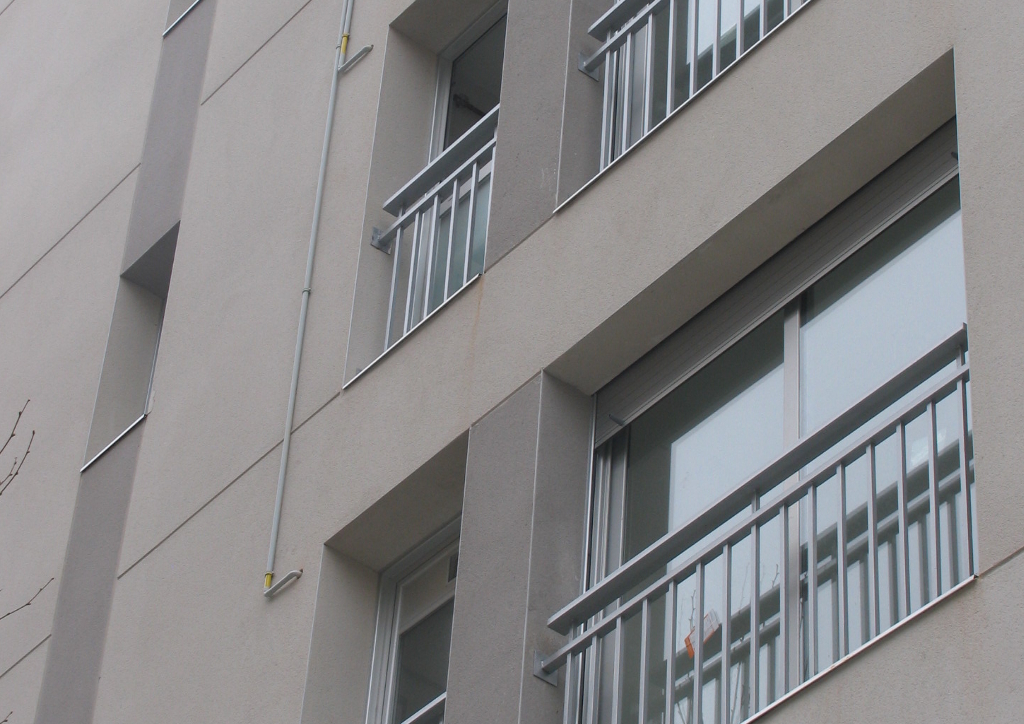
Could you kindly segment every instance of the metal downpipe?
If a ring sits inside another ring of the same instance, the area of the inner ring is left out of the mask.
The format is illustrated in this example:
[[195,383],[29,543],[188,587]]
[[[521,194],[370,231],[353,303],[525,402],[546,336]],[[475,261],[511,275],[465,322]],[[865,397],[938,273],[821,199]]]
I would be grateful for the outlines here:
[[[268,597],[278,590],[278,586],[272,586],[284,491],[294,417],[295,406],[313,270],[324,189],[327,161],[335,111],[340,67],[345,63],[354,0],[346,0],[335,57],[324,139],[321,156],[303,289],[287,408],[279,474],[263,592]],[[300,576],[300,570],[291,572],[279,584]]]

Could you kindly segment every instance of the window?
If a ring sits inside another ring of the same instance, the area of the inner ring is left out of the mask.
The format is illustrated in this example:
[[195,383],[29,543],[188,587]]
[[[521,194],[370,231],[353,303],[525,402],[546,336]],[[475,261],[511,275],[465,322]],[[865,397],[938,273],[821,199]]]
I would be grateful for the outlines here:
[[[977,566],[966,314],[958,178],[932,166],[929,183],[912,182],[913,170],[942,162],[942,143],[893,168],[730,292],[690,324],[705,331],[681,336],[675,347],[653,352],[621,381],[642,401],[633,415],[596,430],[586,593],[548,621],[558,631],[576,626],[574,639],[545,665],[570,660],[580,696],[567,707],[567,721],[738,724],[971,577]],[[748,309],[767,286],[789,289],[709,355],[678,370],[695,339],[711,340],[715,329],[729,326],[729,310]],[[675,366],[678,381],[662,390],[645,377]],[[822,258],[820,251],[852,225],[851,242]],[[902,202],[900,180],[919,185],[912,204]]]
[[385,203],[383,209],[397,218],[390,228],[376,235],[373,244],[393,256],[391,288],[385,334],[385,349],[403,338],[469,282],[483,272],[502,71],[506,22],[504,4],[497,4],[469,29],[438,58],[438,80],[428,165]]
[[[458,560],[458,541],[450,538],[457,530],[457,520],[382,575],[373,673],[367,724],[441,724],[444,717],[449,655]],[[438,541],[448,541],[439,547]]]
[[[438,83],[431,157],[435,157],[449,147],[499,104],[507,18],[501,5],[494,8],[440,55],[438,65]],[[498,19],[494,19],[495,13],[502,13]]]

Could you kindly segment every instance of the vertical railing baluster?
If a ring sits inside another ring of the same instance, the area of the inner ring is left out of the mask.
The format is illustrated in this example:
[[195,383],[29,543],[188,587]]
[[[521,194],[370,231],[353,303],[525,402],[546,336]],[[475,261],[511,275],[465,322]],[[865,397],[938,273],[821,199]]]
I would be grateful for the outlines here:
[[613,666],[612,715],[611,724],[620,724],[622,719],[621,715],[622,697],[622,684],[623,632],[623,621],[620,616],[616,621],[614,632],[614,642],[615,640]]
[[727,724],[728,719],[730,650],[732,598],[731,594],[732,566],[732,557],[733,545],[726,543],[723,553],[724,575],[724,609],[721,624],[721,676],[719,689],[720,695],[720,706],[722,714],[722,720],[720,724]]
[[417,315],[422,319],[426,317],[430,306],[430,291],[433,280],[435,257],[438,242],[439,230],[439,217],[440,201],[439,192],[435,192],[432,205],[430,233],[427,237],[428,242],[422,298],[422,314]]
[[640,650],[639,683],[638,691],[639,709],[638,722],[646,722],[648,661],[649,638],[648,634],[650,613],[650,597],[643,600],[641,607],[641,631]]
[[929,585],[930,589],[922,598],[923,603],[940,595],[941,579],[940,528],[937,468],[937,435],[936,406],[934,400],[928,403],[927,411],[929,435],[928,443],[929,502],[931,510],[931,525],[928,530],[929,554],[931,558],[929,572]]
[[967,458],[968,412],[965,380],[961,378],[957,385],[957,395],[960,406],[960,439],[959,443],[961,499],[961,513],[964,519],[966,535],[967,576],[974,575],[974,548],[971,491],[969,485],[968,468],[969,462]]
[[[788,505],[780,507],[781,553],[782,578],[779,597],[780,609],[779,613],[780,621],[780,631],[779,638],[782,651],[781,659],[783,670],[781,674],[784,693],[790,689],[792,663],[791,659],[793,654],[790,647],[790,630],[791,626],[790,615],[792,589],[789,543],[790,513]],[[778,671],[775,678],[779,677]],[[799,600],[797,589],[797,601]]]
[[867,519],[868,545],[868,633],[865,639],[872,639],[880,633],[880,613],[878,567],[878,537],[876,503],[877,494],[875,462],[875,446],[873,442],[867,445],[867,456],[869,480]]
[[675,100],[675,69],[677,45],[676,38],[676,32],[678,5],[679,0],[669,0],[669,8],[667,16],[668,28],[668,36],[666,79],[666,118],[674,111]]
[[411,246],[409,278],[407,292],[406,305],[403,332],[403,336],[410,331],[413,306],[413,295],[415,284],[414,282],[417,271],[417,260],[419,255],[420,237],[420,228],[422,213],[416,211],[413,226],[413,242]]
[[455,234],[456,218],[459,184],[457,176],[453,183],[452,196],[449,213],[449,235],[447,249],[447,256],[445,269],[444,282],[441,300],[442,302],[448,298],[449,294],[449,287],[451,272],[451,264]]
[[671,714],[674,707],[675,678],[676,628],[676,599],[677,585],[676,581],[671,580],[666,595],[666,634],[665,639],[666,655],[665,724],[670,724],[673,720]]
[[622,92],[623,104],[621,118],[621,134],[619,152],[621,156],[630,146],[631,107],[633,90],[632,86],[633,58],[633,34],[629,33],[619,52],[622,59]]
[[585,663],[586,690],[587,695],[584,701],[583,724],[596,724],[598,712],[599,685],[598,670],[600,663],[600,653],[598,649],[603,647],[603,643],[594,637],[586,650],[587,659]]
[[712,80],[719,75],[721,68],[721,36],[722,4],[724,0],[714,0],[715,4],[715,19],[712,72],[711,77]]
[[[391,346],[391,332],[393,320],[394,306],[398,289],[398,275],[400,266],[401,254],[401,240],[403,228],[400,224],[397,230],[392,250],[393,258],[393,265],[391,287],[391,292],[389,297],[388,310],[386,319],[385,338],[385,351]],[[404,211],[404,205],[400,210],[398,216],[400,219]]]
[[760,38],[764,38],[768,30],[767,11],[767,0],[760,0]]
[[898,592],[897,619],[904,618],[910,614],[910,572],[909,565],[908,518],[906,490],[905,427],[902,421],[897,426],[897,436],[899,463],[898,467],[899,475],[897,482],[898,523],[900,528],[897,548],[898,560],[897,565],[898,573],[897,578]]
[[601,168],[607,166],[612,160],[610,152],[614,131],[612,118],[614,114],[615,94],[614,52],[610,50],[605,53],[604,68],[604,92],[602,108],[601,150],[600,152]]
[[847,508],[846,503],[846,478],[844,465],[840,463],[837,467],[837,475],[839,486],[839,516],[837,526],[837,585],[838,593],[837,598],[838,624],[839,628],[838,637],[839,644],[837,658],[842,658],[849,651],[848,625],[847,584],[846,525]]
[[761,594],[760,589],[760,528],[756,523],[751,526],[752,550],[752,583],[751,588],[752,594],[750,610],[750,653],[751,657],[750,694],[751,707],[750,711],[751,715],[759,710],[758,694],[759,690],[759,628]]
[[645,50],[644,91],[644,111],[641,137],[649,132],[651,125],[651,120],[653,112],[653,65],[655,22],[654,12],[648,17]]
[[[689,96],[691,99],[696,92],[697,74],[697,36],[696,29],[697,7],[700,0],[690,0],[689,7],[687,31],[688,39],[688,53],[690,61]],[[710,0],[702,0],[706,2]]]
[[693,691],[692,695],[693,711],[692,718],[693,722],[702,722],[701,710],[702,704],[704,624],[704,592],[705,566],[704,561],[699,561],[695,573],[695,580],[697,596],[696,624],[694,630],[694,660],[692,682]]
[[482,274],[485,268],[486,260],[486,243],[489,224],[490,210],[494,195],[493,192],[494,188],[493,184],[494,158],[494,147],[492,147],[489,153],[490,157],[488,162],[490,163],[490,169],[488,173],[488,182],[490,185],[490,189],[487,195],[486,207],[484,211],[484,225],[481,242],[483,246],[480,273]]
[[817,539],[817,486],[811,486],[808,492],[808,498],[810,511],[808,547],[807,553],[808,561],[808,615],[809,623],[805,624],[809,645],[809,664],[807,668],[809,677],[817,673],[818,665],[818,615],[817,574],[818,562]]
[[744,44],[745,22],[745,0],[736,0],[738,4],[738,20],[736,36],[736,47],[735,60],[739,59],[743,53]]
[[479,165],[475,162],[472,166],[470,180],[469,201],[469,209],[467,217],[467,225],[465,251],[465,257],[463,273],[463,286],[469,281],[469,270],[472,250],[473,234],[476,212],[476,189],[478,182]]
[[568,657],[565,667],[563,701],[564,720],[566,724],[580,724],[580,712],[578,708],[579,696],[579,673],[582,654],[573,654]]

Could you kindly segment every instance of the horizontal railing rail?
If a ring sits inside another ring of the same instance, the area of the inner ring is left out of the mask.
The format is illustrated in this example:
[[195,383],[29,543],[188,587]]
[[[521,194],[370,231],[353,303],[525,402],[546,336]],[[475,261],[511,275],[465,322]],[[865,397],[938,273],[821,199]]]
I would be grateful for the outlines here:
[[[407,209],[401,208],[395,213],[397,217],[396,221],[386,229],[378,234],[376,238],[377,246],[389,249],[396,235],[401,228],[409,225],[416,215],[424,212],[432,206],[436,193],[429,193],[422,196]],[[482,165],[490,160],[496,139],[492,138],[481,147],[446,177],[433,184],[430,190],[435,192],[444,191],[457,179],[466,175],[467,171],[473,167]]]
[[498,121],[499,105],[497,105],[439,155],[384,203],[383,208],[386,212],[396,216],[434,188],[440,185],[458,169],[466,166],[471,156],[479,152],[480,147],[494,137]]
[[695,95],[810,0],[624,0],[608,10],[589,29],[589,34],[603,43],[598,49],[580,60],[580,69],[593,75],[603,66],[604,78],[600,164],[603,169]]
[[[791,476],[844,439],[955,360],[960,352],[967,349],[967,334],[965,326],[953,334],[821,428],[808,436],[710,507],[702,515],[662,537],[549,619],[547,626],[558,633],[567,634],[575,626],[581,624],[647,578],[651,570],[669,563],[682,552],[715,531],[723,521],[749,505],[752,496],[763,494]],[[954,386],[967,372],[968,366],[952,371],[942,382],[943,387]],[[917,408],[933,392],[928,392],[900,409]],[[804,490],[816,479],[812,475],[799,489]],[[799,491],[793,491],[786,499],[800,496]],[[755,517],[765,515],[764,511],[757,511]],[[824,474],[824,468],[815,475]]]
[[[645,0],[625,0],[616,3],[588,28],[588,34],[599,40],[604,39],[610,31],[623,25],[645,7]],[[655,0],[660,3],[666,0]]]
[[574,638],[538,664],[540,673],[549,674],[569,663],[568,686],[582,686],[582,699],[567,692],[567,722],[595,723],[597,710],[610,705],[614,718],[644,721],[675,706],[702,713],[701,697],[715,697],[714,705],[736,722],[746,718],[974,576],[976,565],[973,495],[973,464],[968,407],[970,373],[964,327],[740,487],[745,496],[728,496],[700,519],[663,538],[549,620],[555,631],[574,627]]

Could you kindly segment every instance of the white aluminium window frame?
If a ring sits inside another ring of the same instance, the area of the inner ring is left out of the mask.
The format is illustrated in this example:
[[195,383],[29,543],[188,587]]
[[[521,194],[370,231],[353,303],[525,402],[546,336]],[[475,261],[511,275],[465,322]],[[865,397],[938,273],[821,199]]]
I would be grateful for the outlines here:
[[432,161],[445,150],[444,140],[447,123],[452,67],[453,61],[471,47],[485,33],[507,13],[508,0],[499,0],[487,10],[438,55],[435,103],[432,119],[428,157],[428,162]]
[[[770,316],[782,314],[786,366],[784,367],[787,387],[801,384],[793,364],[799,359],[801,308],[797,302],[806,290],[830,271],[935,192],[953,181],[957,174],[955,129],[952,122],[937,132],[797,240],[723,296],[596,395],[593,473],[588,501],[587,565],[581,596],[549,620],[549,627],[579,637],[548,658],[540,668],[548,674],[571,658],[573,666],[567,671],[566,722],[593,721],[596,716],[598,680],[603,677],[604,657],[600,653],[602,646],[611,646],[609,661],[620,657],[627,618],[639,616],[640,627],[645,632],[661,595],[673,621],[671,639],[676,643],[669,660],[675,662],[679,640],[686,632],[676,628],[674,596],[681,595],[683,579],[695,581],[696,590],[702,590],[706,560],[724,550],[721,561],[729,561],[734,543],[753,541],[755,561],[761,534],[750,530],[761,530],[764,523],[777,520],[783,531],[779,555],[783,557],[783,580],[778,591],[789,591],[778,599],[786,604],[778,613],[782,628],[776,635],[779,641],[785,641],[785,651],[777,675],[783,676],[782,695],[825,670],[819,662],[816,628],[804,643],[801,628],[806,617],[818,622],[817,593],[819,566],[823,564],[816,549],[822,533],[814,522],[817,490],[825,488],[830,460],[821,471],[809,471],[807,480],[789,478],[789,466],[795,467],[796,455],[814,449],[811,438],[827,437],[825,429],[814,429],[802,438],[798,408],[791,403],[797,399],[793,394],[786,394],[786,409],[783,421],[786,453],[795,460],[779,465],[787,474],[770,478],[777,482],[785,500],[779,504],[769,499],[763,510],[756,501],[748,517],[754,528],[747,526],[747,518],[727,521],[711,533],[723,532],[706,543],[693,542],[692,552],[686,546],[678,552],[669,541],[678,531],[671,529],[664,537],[637,556],[630,565],[623,565],[621,534],[616,536],[615,529],[622,530],[624,500],[610,498],[614,494],[606,484],[612,477],[624,477],[624,441],[619,433],[658,401],[733,345]],[[938,511],[945,484],[937,479],[936,407],[955,388],[963,426],[958,459],[961,461],[957,475],[964,493],[957,506],[964,505],[967,549],[966,575],[973,575],[976,554],[968,481],[968,360],[966,359],[966,329],[956,334],[957,370],[944,372],[953,381],[928,382],[936,388],[925,391],[904,372],[899,375],[907,380],[899,383],[913,390],[924,402],[901,402],[906,409],[896,424],[902,461],[906,419],[918,414],[912,410],[925,409],[930,417],[930,511]],[[728,562],[725,563],[725,616],[708,624],[702,593],[694,607],[697,623],[686,638],[687,648],[690,649],[690,637],[703,626],[704,636],[697,636],[690,654],[701,685],[695,686],[690,698],[695,711],[701,711],[701,691],[705,683],[714,682],[716,673],[710,669],[731,666],[733,639],[729,637],[731,606],[728,599],[733,584]],[[907,529],[913,515],[914,498],[908,502],[909,478],[917,468],[901,462],[898,515],[902,517],[899,530],[903,542],[899,554],[904,566],[897,584],[906,590],[886,592],[897,600],[895,620],[903,620],[920,609],[910,603],[911,589],[909,583],[912,555],[907,546]],[[863,644],[852,642],[852,634],[846,633],[846,551],[852,544],[843,532],[848,516],[845,507],[839,517],[839,660],[851,655]],[[922,543],[921,553],[934,556],[930,581],[923,586],[932,600],[949,594],[964,581],[953,580],[953,589],[937,563],[938,515],[933,515],[934,542]],[[753,603],[750,605],[750,639],[757,646],[763,629],[771,622],[758,613],[764,593],[754,583]],[[882,634],[891,623],[879,624],[880,611],[877,599],[873,613],[865,606],[870,622],[866,629],[868,640]],[[835,473],[842,501],[848,462],[860,448],[850,442],[851,453],[840,453],[838,473]],[[806,542],[802,538],[800,517],[805,495],[809,503],[811,534]],[[707,641],[720,628],[723,654],[712,649],[707,662],[701,640]],[[876,518],[874,482],[870,482],[869,531],[882,530]],[[680,700],[676,688],[683,679],[673,677],[672,663],[667,664],[672,687],[664,687],[668,702]],[[640,717],[648,704],[644,691],[646,662],[640,665]],[[664,552],[664,561],[674,560],[659,580],[651,584],[649,568],[657,572]],[[719,685],[714,696],[721,699],[721,711],[728,711],[730,683],[724,688]],[[800,590],[801,575],[808,577],[807,614],[795,608],[804,604]],[[801,572],[800,547],[806,545],[810,562],[808,572]],[[869,456],[882,438],[882,433],[867,433]],[[616,665],[614,683],[609,686],[609,692],[620,687],[620,664]],[[588,693],[580,699],[581,665],[588,678],[584,690]],[[682,527],[703,531],[698,522],[708,513]],[[758,655],[753,658],[753,681],[757,683]],[[869,587],[869,597],[879,598],[877,575],[874,590]],[[629,594],[618,602],[608,600],[616,592]],[[611,705],[621,706],[621,690]],[[755,686],[753,707],[759,713]],[[605,575],[606,564],[610,558],[612,571]],[[852,409],[840,414],[854,419]],[[945,342],[943,356],[953,348]],[[695,564],[695,574],[683,571]],[[741,688],[746,685],[746,674],[742,675]],[[765,482],[772,470],[765,468]],[[894,402],[903,396],[893,392]],[[953,535],[957,546],[956,533],[944,533],[944,536]],[[636,594],[633,585],[644,589]],[[899,566],[890,561],[893,572]],[[872,531],[870,539],[881,535]],[[926,546],[935,546],[929,554]],[[697,531],[690,538],[699,539]],[[690,539],[675,535],[681,541]]]
[[453,599],[455,595],[453,575],[450,587],[413,618],[400,622],[398,615],[400,609],[402,587],[411,583],[424,571],[442,559],[457,560],[461,520],[461,515],[447,524],[381,573],[369,690],[365,724],[403,724],[392,719],[396,689],[396,662],[400,634],[418,623]]

